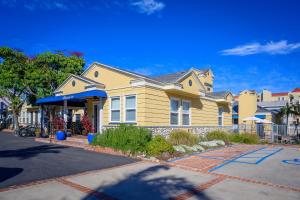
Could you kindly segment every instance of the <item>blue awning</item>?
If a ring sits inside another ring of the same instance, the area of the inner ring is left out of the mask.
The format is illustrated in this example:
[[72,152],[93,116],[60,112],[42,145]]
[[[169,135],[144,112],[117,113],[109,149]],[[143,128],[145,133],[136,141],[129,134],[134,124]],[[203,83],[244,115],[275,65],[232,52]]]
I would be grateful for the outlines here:
[[266,119],[266,115],[255,115],[255,117],[262,119]]
[[91,97],[102,97],[106,98],[107,96],[106,92],[101,90],[92,90],[88,91],[77,93],[67,95],[55,96],[51,96],[39,99],[38,99],[36,103],[39,104],[47,104],[52,103],[63,102],[64,100],[76,102],[76,101],[80,102],[81,101],[86,99],[84,98]]
[[233,114],[232,117],[234,119],[238,119],[239,118],[238,114]]

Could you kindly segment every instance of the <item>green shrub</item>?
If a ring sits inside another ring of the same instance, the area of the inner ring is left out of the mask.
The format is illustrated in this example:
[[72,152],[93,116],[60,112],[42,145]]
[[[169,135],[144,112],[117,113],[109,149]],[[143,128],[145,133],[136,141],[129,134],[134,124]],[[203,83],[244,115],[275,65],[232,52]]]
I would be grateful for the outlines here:
[[175,130],[170,133],[169,140],[173,145],[185,145],[192,146],[198,143],[199,139],[199,137],[193,134],[183,130]]
[[147,154],[151,156],[159,156],[163,153],[165,152],[172,153],[174,152],[174,149],[171,143],[166,140],[163,136],[157,135],[159,136],[155,136],[147,145]]
[[229,141],[228,134],[226,132],[218,130],[214,130],[216,131],[212,131],[207,134],[206,137],[209,140],[207,141],[216,140],[221,140],[225,142],[226,143],[230,142]]
[[259,137],[255,134],[245,133],[241,133],[243,134],[233,134],[229,135],[229,140],[232,142],[237,143],[254,144],[258,144],[259,142]]
[[102,134],[97,134],[93,141],[92,140],[92,145],[97,145],[105,147],[110,147],[118,150],[125,151],[129,151],[133,153],[141,152],[145,152],[146,150],[147,143],[151,140],[151,134],[149,130],[144,128],[140,128],[135,126],[129,125],[121,125],[118,127],[105,130]]

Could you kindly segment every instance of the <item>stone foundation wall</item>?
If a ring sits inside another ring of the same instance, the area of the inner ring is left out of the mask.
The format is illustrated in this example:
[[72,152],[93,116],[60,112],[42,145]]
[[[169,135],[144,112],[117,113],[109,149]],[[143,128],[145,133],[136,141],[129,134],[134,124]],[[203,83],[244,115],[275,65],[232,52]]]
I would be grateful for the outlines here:
[[[184,126],[140,126],[144,128],[150,129],[153,135],[161,135],[165,137],[168,137],[170,133],[174,130],[184,130],[188,132],[190,132],[197,135],[204,136],[209,132],[216,130],[220,130],[230,132],[234,131],[233,130],[233,126],[191,126],[188,127]],[[119,126],[104,126],[103,129],[104,130],[110,128],[114,128]]]

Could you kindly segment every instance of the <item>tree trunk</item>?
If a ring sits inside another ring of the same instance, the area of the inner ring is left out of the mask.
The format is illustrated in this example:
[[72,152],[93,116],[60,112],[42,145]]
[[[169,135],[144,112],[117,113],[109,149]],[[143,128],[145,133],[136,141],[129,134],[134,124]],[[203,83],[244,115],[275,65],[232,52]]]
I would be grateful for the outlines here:
[[288,118],[289,120],[289,114],[287,112],[286,117],[286,121],[287,119],[286,124],[287,124],[286,127],[287,125],[286,129],[286,133],[288,136],[288,130],[289,130],[288,126],[289,128]]
[[15,109],[14,111],[13,109],[13,119],[14,125],[13,123],[14,130],[18,131],[19,129],[18,114]]

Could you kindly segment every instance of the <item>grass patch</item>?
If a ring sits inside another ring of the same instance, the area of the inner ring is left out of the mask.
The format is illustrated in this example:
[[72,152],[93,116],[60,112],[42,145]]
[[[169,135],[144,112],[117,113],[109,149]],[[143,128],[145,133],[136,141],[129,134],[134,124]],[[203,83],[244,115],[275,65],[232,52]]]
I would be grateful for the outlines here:
[[229,134],[226,133],[226,132],[218,130],[214,130],[216,131],[212,131],[208,133],[207,133],[206,137],[208,141],[217,140],[221,140],[225,142],[226,144],[229,143]]
[[253,144],[257,144],[261,141],[259,141],[259,137],[255,134],[245,133],[241,133],[243,134],[230,134],[229,137],[230,142],[238,143]]
[[175,130],[171,132],[168,140],[169,140],[172,145],[185,145],[192,146],[198,143],[199,142],[199,138],[198,136],[183,130]]

